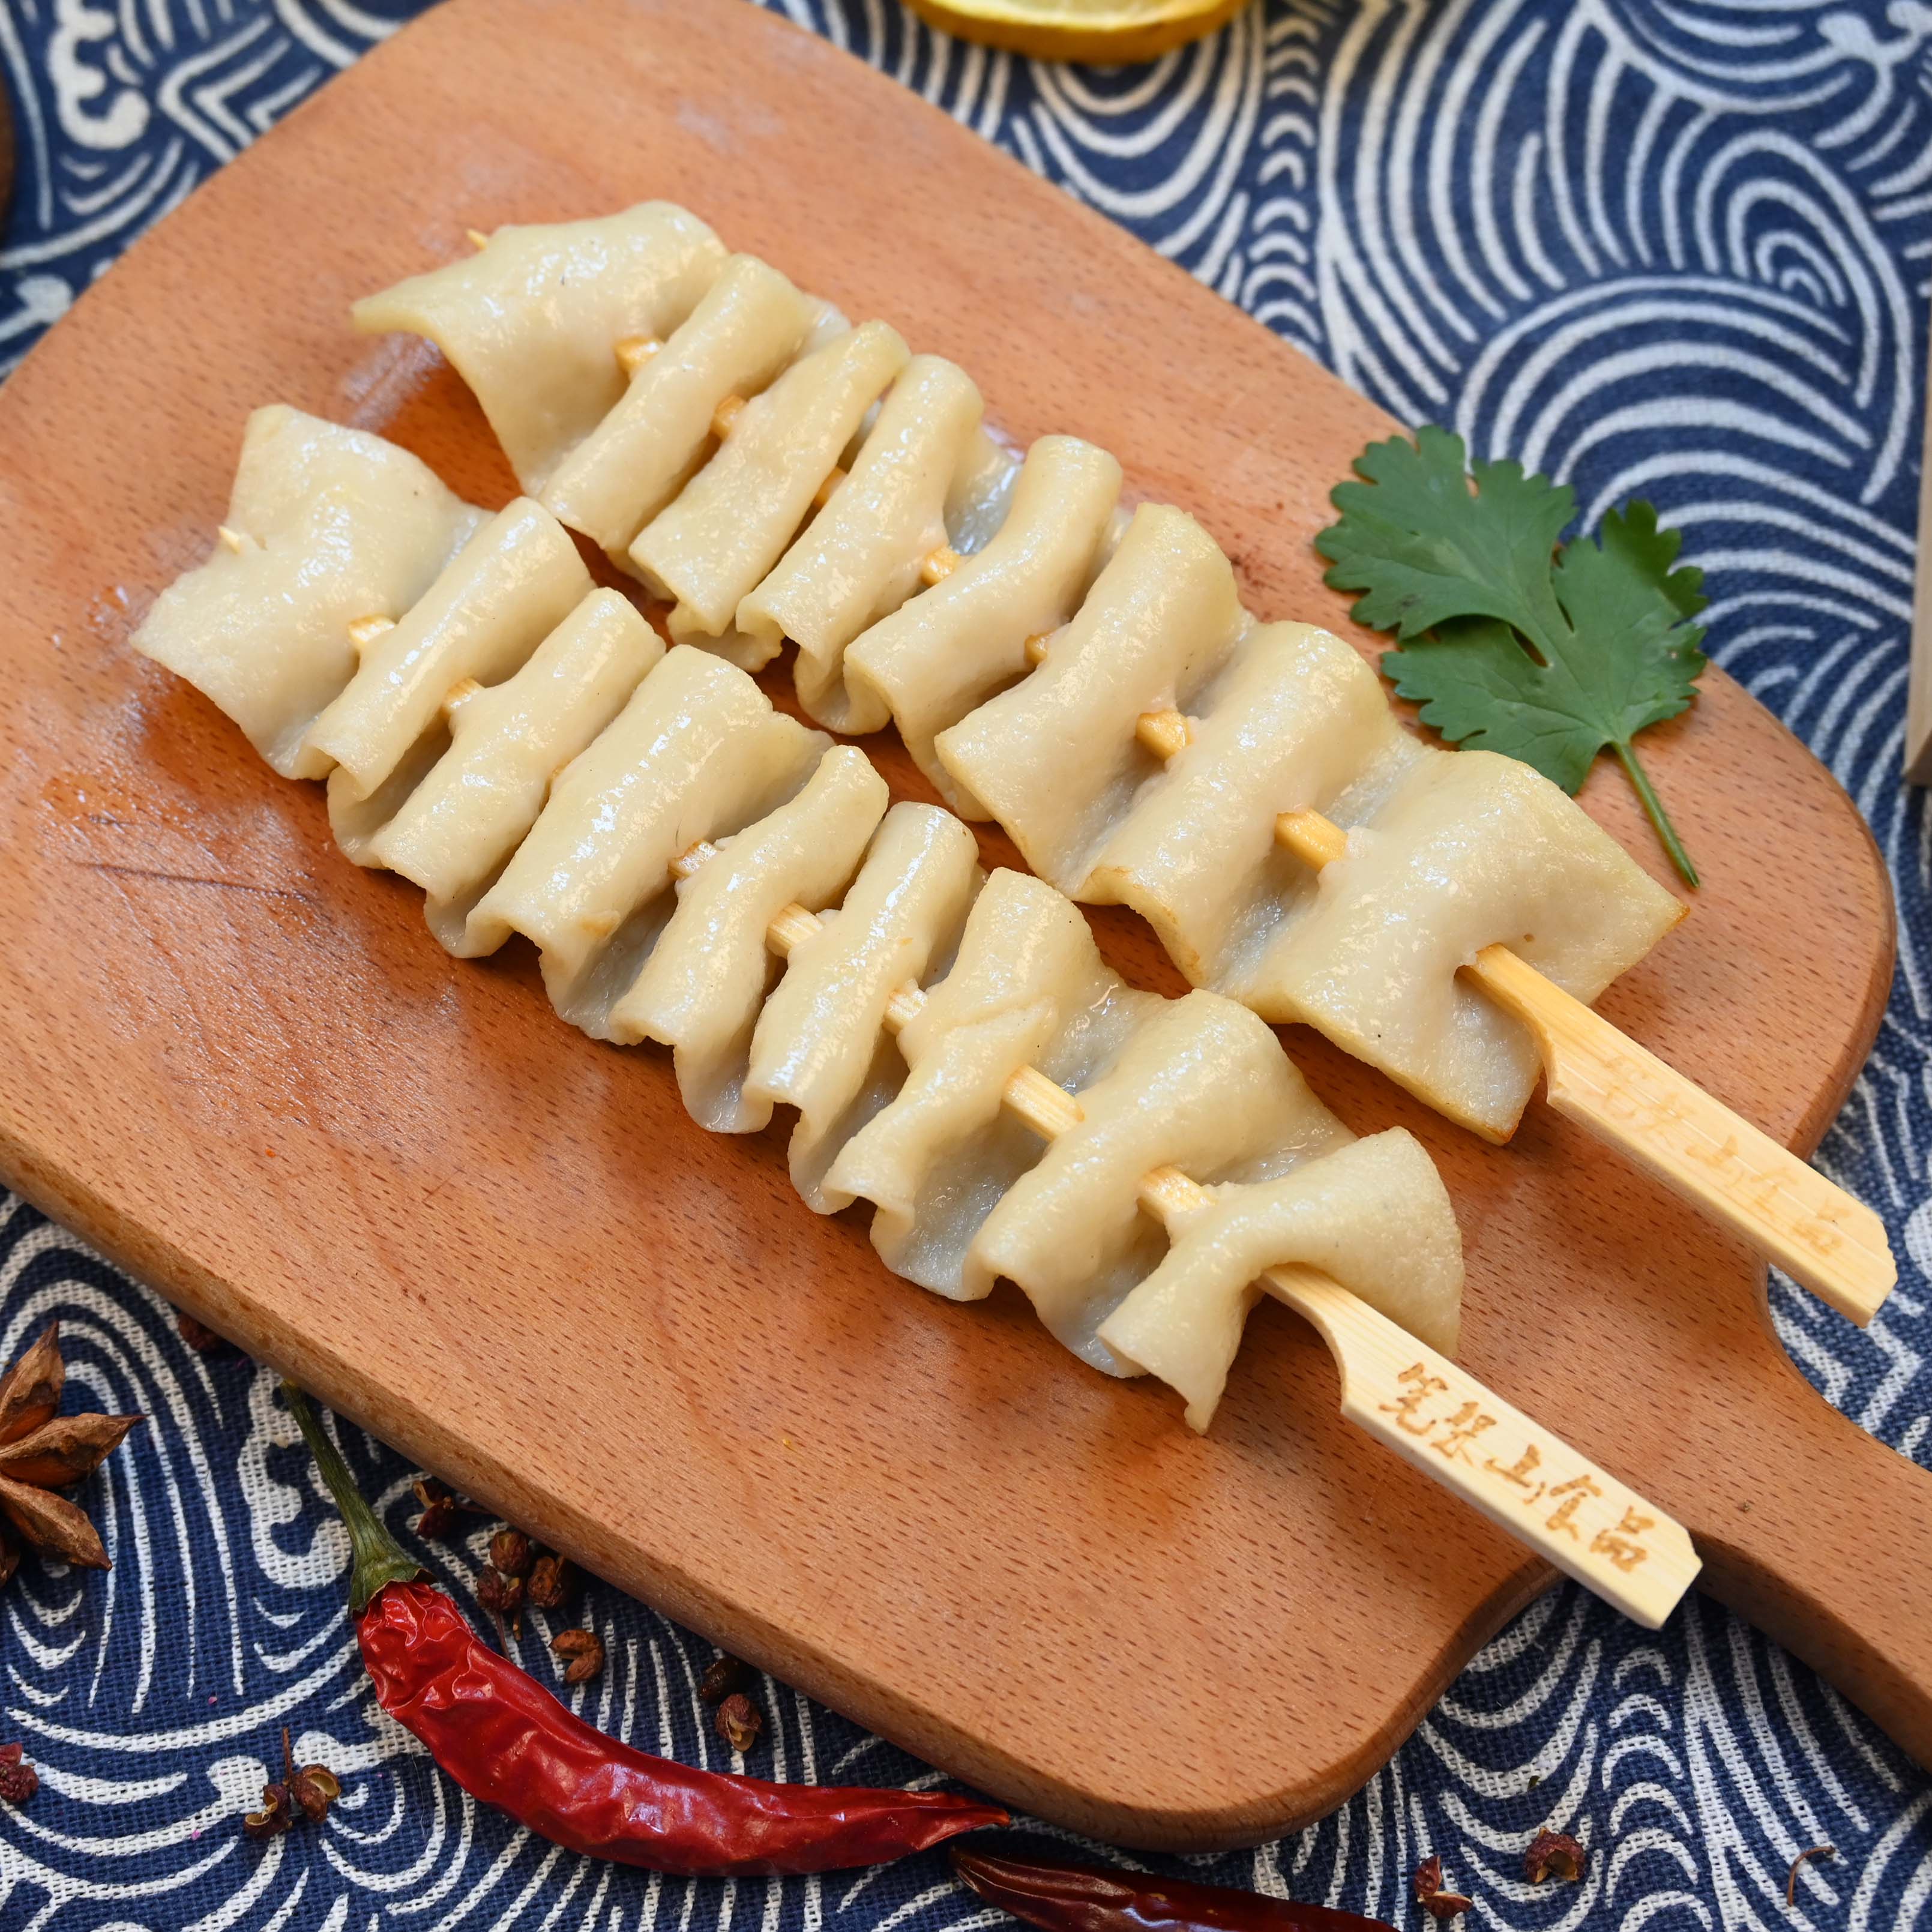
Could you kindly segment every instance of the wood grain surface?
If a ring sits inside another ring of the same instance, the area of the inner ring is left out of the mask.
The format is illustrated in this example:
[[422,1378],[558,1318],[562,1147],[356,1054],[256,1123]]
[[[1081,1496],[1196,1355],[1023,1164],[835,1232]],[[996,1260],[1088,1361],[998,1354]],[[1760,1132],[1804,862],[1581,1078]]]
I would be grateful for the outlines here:
[[[1,392],[0,1167],[20,1190],[255,1354],[608,1577],[956,1774],[1064,1822],[1127,1844],[1204,1848],[1274,1836],[1330,1808],[1377,1768],[1479,1642],[1551,1581],[1547,1570],[1340,1422],[1333,1370],[1311,1330],[1264,1305],[1210,1436],[1195,1438],[1161,1388],[1106,1380],[1056,1347],[1009,1288],[978,1307],[924,1295],[878,1264],[856,1216],[816,1219],[790,1193],[779,1132],[732,1142],[690,1125],[662,1055],[594,1045],[553,1018],[525,950],[460,964],[431,942],[413,889],[348,866],[331,846],[320,790],[277,780],[207,703],[127,648],[155,590],[207,550],[250,406],[275,399],[391,434],[486,504],[513,488],[467,392],[422,345],[350,334],[351,298],[465,248],[465,227],[572,217],[668,195],[859,316],[876,313],[973,372],[1009,432],[1074,431],[1120,453],[1135,491],[1195,512],[1227,546],[1257,611],[1346,624],[1311,546],[1331,484],[1388,418],[1213,295],[886,80],[765,14],[700,0],[453,0],[370,56],[196,194],[82,298]],[[1688,1522],[1713,1591],[1816,1664],[1922,1760],[1932,1762],[1932,1479],[1832,1412],[1790,1366],[1768,1325],[1762,1267],[1654,1184],[1538,1106],[1510,1148],[1485,1148],[1305,1033],[1288,1046],[1352,1127],[1411,1126],[1441,1162],[1466,1232],[1469,1367]],[[1792,1146],[1815,1144],[1871,1042],[1892,969],[1892,915],[1883,869],[1850,802],[1796,740],[1715,670],[1687,718],[1650,735],[1651,767],[1708,880],[1692,917],[1604,1003],[1616,1023]],[[1600,771],[1586,804],[1660,878],[1664,864],[1618,776]],[[1139,983],[1178,990],[1147,931],[1118,912],[1097,920],[1108,954]],[[926,795],[895,741],[868,741],[901,795]]]

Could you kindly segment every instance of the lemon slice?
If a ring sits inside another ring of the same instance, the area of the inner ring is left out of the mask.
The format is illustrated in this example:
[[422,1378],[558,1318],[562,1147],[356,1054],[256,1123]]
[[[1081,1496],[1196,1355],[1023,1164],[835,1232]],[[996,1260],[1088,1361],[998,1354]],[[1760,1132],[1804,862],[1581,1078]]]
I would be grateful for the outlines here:
[[1241,10],[1250,0],[908,0],[913,9],[932,25],[956,35],[1038,58],[1106,64],[1126,64],[1148,60],[1217,28]]

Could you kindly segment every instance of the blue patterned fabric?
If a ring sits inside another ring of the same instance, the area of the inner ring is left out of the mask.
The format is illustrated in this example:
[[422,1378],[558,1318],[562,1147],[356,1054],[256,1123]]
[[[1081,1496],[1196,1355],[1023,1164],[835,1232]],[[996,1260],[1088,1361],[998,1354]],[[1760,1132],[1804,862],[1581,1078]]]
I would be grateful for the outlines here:
[[[1038,68],[931,34],[886,0],[789,0],[788,8],[1126,225],[1407,420],[1450,422],[1483,454],[1509,454],[1574,482],[1587,519],[1633,491],[1652,496],[1708,574],[1712,652],[1805,738],[1856,795],[1891,865],[1901,909],[1901,968],[1880,1042],[1822,1162],[1885,1214],[1904,1268],[1892,1302],[1864,1334],[1774,1282],[1778,1331],[1830,1399],[1907,1455],[1931,1464],[1932,920],[1924,800],[1898,784],[1932,228],[1932,6],[1761,0],[1278,0],[1155,68],[1115,73]],[[871,1874],[734,1886],[668,1881],[568,1858],[472,1805],[373,1708],[341,1610],[345,1545],[261,1370],[186,1350],[165,1306],[17,1202],[0,1219],[0,1358],[59,1316],[87,1403],[155,1418],[86,1492],[116,1562],[105,1576],[28,1564],[0,1601],[0,1738],[22,1738],[44,1780],[30,1807],[0,1810],[0,1930],[565,1928],[873,1932],[988,1925],[933,1856]],[[1487,1648],[1364,1792],[1295,1840],[1174,1868],[1417,1925],[1407,1874],[1431,1850],[1477,1901],[1474,1927],[1891,1928],[1932,1923],[1932,1781],[1807,1670],[1726,1613],[1695,1598],[1655,1637],[1568,1588],[1542,1600]],[[17,125],[20,173],[0,262],[0,370],[9,367],[127,242],[418,3],[405,0],[6,0],[0,42]],[[576,1699],[585,1715],[646,1745],[724,1764],[694,1695],[710,1648],[608,1589],[592,1588],[580,1613],[606,1640],[610,1667]],[[766,1684],[770,1730],[752,1767],[778,1776],[884,1782],[930,1774],[836,1716]],[[346,1787],[326,1827],[256,1846],[239,1834],[284,1724]],[[1544,1824],[1573,1831],[1594,1850],[1585,1886],[1525,1886],[1520,1852]],[[357,1472],[400,1532],[416,1514],[399,1459],[344,1430]],[[422,1552],[466,1600],[483,1552],[481,1524],[461,1546]],[[1786,1911],[1790,1861],[1823,1840],[1840,1856],[1805,1866]],[[520,1654],[549,1670],[540,1615]]]

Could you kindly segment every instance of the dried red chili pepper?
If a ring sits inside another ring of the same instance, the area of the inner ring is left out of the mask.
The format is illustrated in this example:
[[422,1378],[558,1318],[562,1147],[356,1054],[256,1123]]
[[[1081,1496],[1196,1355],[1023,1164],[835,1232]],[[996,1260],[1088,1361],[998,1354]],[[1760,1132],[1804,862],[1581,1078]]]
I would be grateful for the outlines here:
[[684,1876],[766,1876],[814,1872],[885,1862],[927,1848],[970,1828],[1006,1822],[1005,1813],[978,1801],[939,1792],[782,1784],[696,1769],[634,1750],[583,1723],[535,1680],[482,1641],[446,1594],[421,1580],[424,1573],[379,1523],[299,1390],[284,1382],[284,1395],[341,1514],[352,1546],[350,1607],[362,1653],[382,1706],[426,1745],[434,1762],[474,1796],[503,1810],[534,1832],[571,1850]]
[[1046,1858],[1021,1858],[960,1850],[950,1855],[958,1876],[982,1898],[1046,1932],[1390,1932],[1385,1923],[1329,1908],[1152,1875],[1096,1868]]

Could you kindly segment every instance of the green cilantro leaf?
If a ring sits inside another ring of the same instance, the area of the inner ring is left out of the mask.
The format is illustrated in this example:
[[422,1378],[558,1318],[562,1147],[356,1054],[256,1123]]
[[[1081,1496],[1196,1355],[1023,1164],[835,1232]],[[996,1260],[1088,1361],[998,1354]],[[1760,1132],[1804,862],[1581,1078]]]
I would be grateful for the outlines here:
[[1331,494],[1342,519],[1317,536],[1332,586],[1360,592],[1353,614],[1366,626],[1394,632],[1406,647],[1386,654],[1382,667],[1402,695],[1420,703],[1422,718],[1448,741],[1503,752],[1528,763],[1574,795],[1601,749],[1616,752],[1678,872],[1694,886],[1698,876],[1632,746],[1636,732],[1686,710],[1706,662],[1694,616],[1705,606],[1700,571],[1675,566],[1681,534],[1658,529],[1654,508],[1640,501],[1605,517],[1598,538],[1558,542],[1575,512],[1573,492],[1508,462],[1474,464],[1473,491],[1462,440],[1447,430],[1424,428],[1413,444],[1399,437],[1369,446],[1354,466],[1364,482],[1342,483]]

